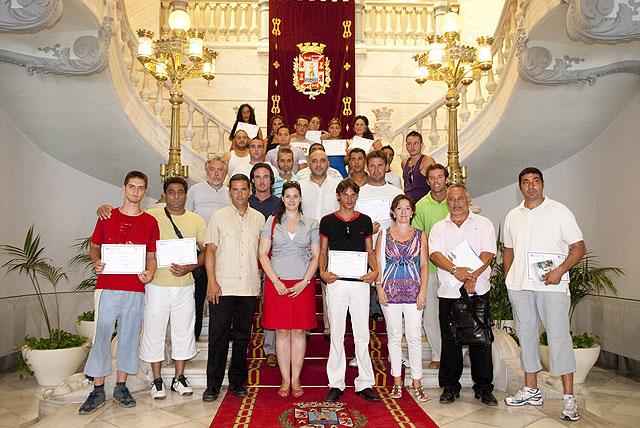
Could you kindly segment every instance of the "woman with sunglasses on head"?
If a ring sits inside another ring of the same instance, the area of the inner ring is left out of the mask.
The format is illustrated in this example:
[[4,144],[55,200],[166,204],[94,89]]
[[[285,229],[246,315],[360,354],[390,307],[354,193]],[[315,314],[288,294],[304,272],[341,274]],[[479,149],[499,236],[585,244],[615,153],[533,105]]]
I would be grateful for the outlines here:
[[435,160],[430,156],[422,154],[423,144],[422,135],[416,131],[411,131],[406,138],[406,148],[409,154],[408,158],[404,159],[401,163],[403,171],[404,193],[412,197],[416,203],[427,194],[430,190],[426,177],[426,171],[429,165],[435,164]]
[[305,392],[301,389],[300,376],[306,350],[306,330],[314,329],[317,323],[315,311],[315,289],[314,276],[317,269],[320,246],[319,225],[315,219],[302,215],[300,185],[296,182],[288,182],[283,185],[283,190],[278,213],[274,216],[270,216],[263,227],[259,245],[259,258],[266,276],[262,324],[265,329],[276,329],[276,351],[282,380],[278,395],[284,398],[290,394],[297,399]]
[[391,217],[396,223],[389,228],[382,230],[377,237],[376,254],[380,265],[376,288],[378,297],[386,322],[389,357],[394,384],[390,396],[395,399],[401,398],[403,385],[402,368],[402,347],[403,317],[407,344],[412,384],[417,400],[428,401],[427,396],[421,385],[422,371],[422,313],[426,304],[426,294],[428,279],[428,242],[425,232],[411,226],[410,222],[415,212],[415,203],[409,195],[398,195],[393,200],[391,206]]

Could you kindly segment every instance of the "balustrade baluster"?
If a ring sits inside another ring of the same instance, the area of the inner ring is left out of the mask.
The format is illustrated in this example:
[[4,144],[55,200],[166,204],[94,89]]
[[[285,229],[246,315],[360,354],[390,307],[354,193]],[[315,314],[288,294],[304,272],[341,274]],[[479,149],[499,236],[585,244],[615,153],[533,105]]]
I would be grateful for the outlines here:
[[130,80],[134,86],[136,85],[139,80],[138,75],[138,71],[137,67],[138,63],[137,58],[137,49],[131,49],[130,52],[131,55]]
[[408,158],[409,156],[409,154],[407,150],[406,145],[404,142],[406,141],[406,137],[408,133],[408,129],[404,129],[401,131],[402,135],[402,141],[401,148],[402,146],[401,158],[404,159]]
[[414,11],[414,9],[409,7],[410,8],[404,8],[405,13],[407,18],[407,24],[405,32],[406,38],[406,44],[411,46],[416,44],[414,39],[415,35],[412,24],[412,18]]
[[251,7],[252,12],[252,16],[251,20],[252,24],[250,28],[249,29],[249,39],[252,41],[258,41],[259,37],[259,32],[260,30],[258,26],[258,5],[256,4],[252,4]]
[[425,118],[421,118],[417,120],[416,124],[416,128],[419,133],[422,134],[422,130],[423,120]]
[[510,37],[508,36],[510,32],[510,25],[511,21],[507,21],[505,24],[504,41],[504,57],[508,59],[511,47],[511,43],[512,41]]
[[248,41],[249,40],[248,36],[248,32],[249,28],[247,24],[247,4],[242,4],[240,5],[241,13],[241,23],[239,29],[239,41],[244,42]]
[[371,25],[371,19],[373,11],[371,7],[365,6],[363,10],[364,31],[365,43],[369,44],[373,43],[373,29]]
[[512,41],[516,39],[517,33],[517,27],[516,16],[517,2],[512,2],[510,5],[510,31],[508,35],[508,36]]
[[482,92],[481,78],[481,74],[479,74],[474,76],[475,85],[476,89],[476,95],[474,99],[474,103],[477,109],[476,112],[476,115],[482,107],[484,103],[484,98]]
[[461,90],[460,88],[461,100],[460,117],[462,122],[467,122],[470,116],[470,112],[468,108],[467,97],[467,85],[462,85]]
[[164,86],[163,82],[161,82],[156,80],[157,87],[157,91],[156,100],[154,106],[154,110],[155,116],[161,120],[162,118],[162,114],[164,109],[163,94],[163,90]]
[[209,16],[207,30],[208,36],[211,36],[215,41],[217,38],[217,34],[216,36],[217,28],[215,20],[216,10],[218,6],[217,4],[210,4],[208,9],[209,11]]
[[430,142],[431,140],[432,149],[436,147],[439,139],[441,137],[438,135],[437,120],[437,109],[435,109],[430,113],[431,121],[431,131],[429,137]]
[[382,20],[381,13],[383,12],[383,8],[381,7],[375,6],[374,9],[376,16],[375,39],[375,44],[379,45],[384,44],[384,31],[382,25]]
[[385,28],[384,32],[385,40],[385,45],[393,45],[394,41],[393,38],[394,34],[393,29],[391,23],[391,15],[393,8],[391,7],[384,7],[385,17]]
[[195,134],[193,126],[193,119],[195,108],[195,104],[191,103],[188,103],[188,115],[187,124],[186,128],[184,132],[186,144],[191,144],[191,146],[196,152],[200,152],[200,146],[194,142],[193,143],[193,138]]
[[210,143],[208,139],[208,126],[209,118],[205,115],[203,115],[203,126],[202,137],[200,143],[201,152],[207,153],[208,148],[210,147]]
[[222,127],[218,125],[218,136],[217,153],[221,153],[224,152],[224,145],[225,141],[224,134],[225,136],[225,131]]
[[161,38],[168,37],[169,31],[170,33],[170,28],[168,24],[168,17],[170,13],[170,3],[164,0],[161,4],[159,27],[161,32],[160,36]]
[[150,72],[145,68],[143,68],[143,82],[142,87],[140,92],[140,96],[144,103],[147,105],[149,104],[150,90],[149,92],[149,80]]
[[220,24],[218,28],[219,32],[219,40],[223,42],[228,40],[227,35],[228,28],[226,25],[226,10],[228,5],[225,3],[220,4],[221,12]]
[[196,10],[197,5],[194,3],[189,3],[187,4],[187,8],[186,10],[189,15],[191,19],[191,28],[196,29],[198,29],[197,28],[199,24],[199,20],[197,15]]
[[497,54],[497,63],[495,69],[498,76],[501,76],[504,68],[503,45],[503,42],[504,41],[500,40],[498,45]]
[[404,45],[405,43],[403,36],[405,32],[402,26],[402,22],[401,21],[403,8],[399,7],[397,7],[393,10],[395,10],[396,19],[395,38],[395,44],[398,45]]
[[230,5],[231,12],[230,16],[229,33],[229,41],[233,42],[237,42],[237,38],[238,28],[236,22],[236,13],[238,5],[236,4],[232,4],[234,5]]
[[198,5],[198,25],[197,27],[199,31],[204,32],[207,30],[206,21],[206,13],[208,6],[207,2],[202,4]]
[[270,31],[271,29],[271,24],[269,18],[269,0],[259,0],[260,16],[260,41],[268,45]]
[[435,12],[433,8],[428,8],[427,11],[426,36],[428,37],[434,35],[435,33],[436,26],[435,25]]
[[489,98],[494,93],[497,87],[497,84],[494,77],[493,68],[492,68],[487,71],[487,81],[486,86],[485,86],[489,95]]
[[425,45],[425,31],[423,27],[423,16],[424,8],[415,8],[416,18],[416,30],[415,34],[416,40],[416,45],[423,46]]

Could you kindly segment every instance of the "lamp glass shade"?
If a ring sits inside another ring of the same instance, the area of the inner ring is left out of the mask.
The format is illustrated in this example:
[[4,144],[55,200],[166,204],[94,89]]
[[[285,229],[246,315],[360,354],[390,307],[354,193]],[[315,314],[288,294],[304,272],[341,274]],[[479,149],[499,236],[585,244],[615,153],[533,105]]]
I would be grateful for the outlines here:
[[180,10],[174,10],[169,16],[168,20],[169,26],[172,30],[177,30],[188,31],[191,25],[191,21],[190,17],[186,11]]
[[192,58],[197,58],[202,59],[203,55],[203,45],[204,43],[202,38],[196,37],[192,37],[190,38],[189,49],[189,57]]
[[137,56],[140,58],[149,58],[152,56],[153,52],[152,41],[150,38],[146,37],[140,37],[139,40],[138,52]]
[[433,43],[430,47],[428,54],[428,64],[433,67],[440,67],[443,61],[444,51],[442,45],[437,43]]
[[491,45],[486,44],[484,45],[479,46],[478,51],[478,61],[481,63],[490,63],[492,59],[491,54]]
[[210,62],[206,62],[203,64],[202,73],[205,76],[212,74],[211,73],[212,64]]
[[165,63],[160,62],[155,64],[155,74],[157,79],[162,80],[166,80],[168,77],[167,67]]
[[453,32],[458,33],[461,27],[461,21],[460,17],[457,13],[453,12],[448,12],[442,17],[443,33]]

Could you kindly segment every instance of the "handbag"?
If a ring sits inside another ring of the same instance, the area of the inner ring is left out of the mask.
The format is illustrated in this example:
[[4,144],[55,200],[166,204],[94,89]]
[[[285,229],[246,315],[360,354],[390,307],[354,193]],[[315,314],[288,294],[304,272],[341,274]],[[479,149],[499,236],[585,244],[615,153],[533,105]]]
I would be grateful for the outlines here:
[[[165,206],[164,211],[166,215],[170,221],[173,227],[177,237],[180,239],[184,239],[184,238],[177,226],[173,220],[167,208]],[[203,276],[206,272],[204,266],[200,266],[191,272],[194,279],[194,281],[198,279]],[[197,246],[196,250],[198,257],[201,252]]]
[[470,297],[465,288],[461,285],[460,290],[461,297],[452,304],[451,309],[451,318],[450,327],[452,335],[456,343],[461,346],[471,346],[476,345],[488,346],[493,342],[494,338],[493,333],[491,328],[493,324],[490,318],[490,308],[489,301],[476,295]]

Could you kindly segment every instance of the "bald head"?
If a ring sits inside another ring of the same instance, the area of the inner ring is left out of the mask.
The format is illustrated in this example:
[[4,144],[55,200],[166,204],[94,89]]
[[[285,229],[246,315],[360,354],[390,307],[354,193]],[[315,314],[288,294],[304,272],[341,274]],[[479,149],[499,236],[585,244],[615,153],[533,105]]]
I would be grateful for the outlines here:
[[309,155],[309,166],[311,170],[312,175],[318,178],[325,177],[329,166],[328,159],[325,151],[321,150],[317,150]]

